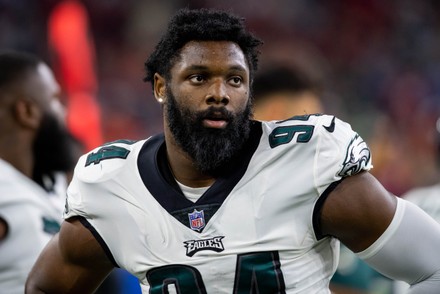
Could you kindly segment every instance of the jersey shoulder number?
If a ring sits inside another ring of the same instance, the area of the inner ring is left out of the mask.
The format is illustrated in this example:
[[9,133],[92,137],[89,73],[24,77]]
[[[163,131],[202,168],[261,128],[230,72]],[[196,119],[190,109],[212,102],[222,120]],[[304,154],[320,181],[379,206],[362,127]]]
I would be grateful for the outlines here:
[[273,129],[269,136],[269,144],[271,148],[275,148],[281,145],[290,143],[292,141],[299,143],[305,143],[309,142],[312,137],[314,133],[315,127],[314,118],[321,116],[323,114],[311,114],[307,115],[294,116],[286,120],[276,122],[277,126]]
[[98,164],[103,160],[117,158],[126,159],[131,150],[114,144],[119,143],[127,145],[132,145],[137,141],[129,140],[118,140],[111,142],[105,144],[101,147],[93,151],[88,154],[86,159],[85,166],[92,164]]
[[118,140],[116,141],[110,142],[98,147],[81,157],[78,162],[75,169],[75,176],[86,182],[93,182],[104,179],[118,170],[126,164],[126,160],[135,147],[134,147],[138,141],[126,140]]
[[295,116],[289,119],[281,121],[271,122],[269,126],[270,129],[268,138],[269,146],[273,149],[285,144],[294,143],[300,144],[312,142],[312,138],[316,137],[314,146],[308,146],[305,148],[316,148],[318,155],[318,165],[327,166],[333,166],[339,170],[332,171],[335,178],[344,177],[356,174],[363,170],[368,170],[372,167],[370,150],[366,143],[359,134],[352,130],[351,125],[334,116],[321,114],[311,114],[307,115]]

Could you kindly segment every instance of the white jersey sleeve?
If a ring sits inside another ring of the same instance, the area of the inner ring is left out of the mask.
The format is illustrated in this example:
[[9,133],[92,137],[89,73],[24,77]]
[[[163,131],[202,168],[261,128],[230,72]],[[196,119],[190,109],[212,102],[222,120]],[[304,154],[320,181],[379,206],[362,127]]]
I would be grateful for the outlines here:
[[319,195],[323,194],[329,185],[340,180],[344,177],[350,176],[372,168],[372,158],[369,147],[359,134],[352,130],[351,125],[333,116],[325,115],[305,115],[303,116],[296,116],[288,120],[268,122],[265,126],[267,127],[266,133],[270,133],[269,138],[269,144],[275,154],[279,152],[286,153],[283,158],[287,158],[286,154],[295,154],[294,161],[313,166],[313,180]]
[[358,133],[354,132],[349,124],[335,117],[321,116],[319,119],[319,123],[317,128],[318,136],[316,159],[316,171],[315,176],[317,189],[321,195],[331,182],[336,182],[342,178],[356,174],[364,170],[370,170],[372,167],[372,159],[370,151],[366,143]]

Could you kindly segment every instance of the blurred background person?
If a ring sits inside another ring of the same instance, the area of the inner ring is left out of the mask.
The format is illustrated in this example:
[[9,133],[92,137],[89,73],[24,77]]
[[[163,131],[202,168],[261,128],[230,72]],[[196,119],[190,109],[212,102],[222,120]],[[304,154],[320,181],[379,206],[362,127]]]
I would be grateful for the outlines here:
[[323,113],[323,106],[319,94],[319,86],[305,74],[295,68],[284,65],[273,65],[269,68],[260,70],[255,77],[253,84],[253,96],[254,118],[261,120],[278,120],[290,118],[294,115],[301,115],[319,113]]
[[6,293],[23,293],[27,275],[40,252],[49,240],[59,229],[64,202],[64,194],[67,182],[66,173],[72,170],[79,155],[77,143],[68,131],[64,123],[64,110],[60,100],[61,90],[50,68],[42,61],[33,55],[11,51],[0,53],[0,251],[0,289]]
[[[62,103],[62,91],[49,66],[38,57],[28,53],[13,51],[0,52],[0,259],[0,293],[23,293],[27,275],[44,246],[59,229],[62,219],[67,185],[71,178],[74,167],[84,148],[80,141],[72,135],[67,127],[65,117],[65,109]],[[122,289],[133,289],[133,293],[138,293],[130,282],[131,278],[121,271],[114,271],[95,293],[122,293]]]

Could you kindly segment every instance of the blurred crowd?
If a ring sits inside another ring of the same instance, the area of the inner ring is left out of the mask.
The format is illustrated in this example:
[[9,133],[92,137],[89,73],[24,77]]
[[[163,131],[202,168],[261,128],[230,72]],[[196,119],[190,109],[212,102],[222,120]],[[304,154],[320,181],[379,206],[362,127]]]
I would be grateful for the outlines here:
[[[431,184],[440,179],[435,160],[436,152],[434,133],[435,124],[440,112],[440,2],[432,0],[419,1],[415,0],[362,0],[358,1],[340,0],[305,0],[243,1],[181,0],[166,1],[106,0],[61,1],[49,0],[0,0],[0,48],[25,50],[42,56],[55,68],[57,75],[63,75],[59,50],[53,43],[53,30],[50,26],[57,8],[64,3],[76,3],[82,7],[87,36],[94,51],[91,57],[95,78],[92,87],[98,109],[103,142],[121,138],[140,139],[160,131],[162,127],[161,112],[153,97],[150,85],[143,82],[144,71],[143,64],[170,16],[180,7],[213,7],[227,9],[245,17],[252,31],[263,40],[260,71],[275,63],[298,67],[320,85],[322,99],[327,113],[334,114],[349,122],[366,139],[373,151],[373,172],[391,192],[399,195],[414,187]],[[70,27],[72,19],[61,18],[62,26]],[[66,78],[60,77],[65,86],[69,86]]]

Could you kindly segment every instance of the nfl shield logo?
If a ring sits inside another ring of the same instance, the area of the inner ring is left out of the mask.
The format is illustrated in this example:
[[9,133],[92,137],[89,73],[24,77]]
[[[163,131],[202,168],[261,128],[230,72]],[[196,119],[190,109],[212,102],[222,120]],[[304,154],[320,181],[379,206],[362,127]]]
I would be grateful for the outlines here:
[[188,213],[189,220],[190,224],[190,228],[193,230],[198,231],[200,232],[205,226],[204,212],[203,210],[199,211],[198,212],[195,208],[194,211],[192,213]]

